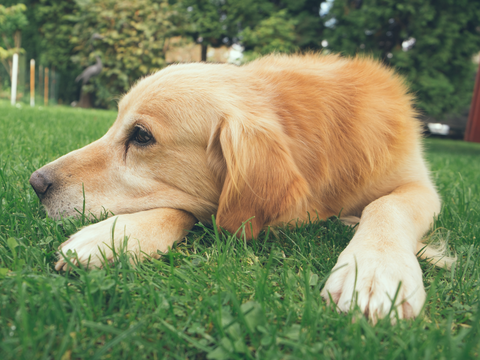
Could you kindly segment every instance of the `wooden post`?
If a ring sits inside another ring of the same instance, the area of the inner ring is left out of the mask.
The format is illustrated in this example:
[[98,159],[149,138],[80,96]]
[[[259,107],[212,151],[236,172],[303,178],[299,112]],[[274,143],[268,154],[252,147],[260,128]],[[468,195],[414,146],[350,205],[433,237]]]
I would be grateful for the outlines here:
[[46,66],[45,71],[44,82],[45,80],[44,87],[44,105],[47,106],[48,106],[49,85],[49,70]]
[[479,69],[476,76],[475,86],[470,109],[469,114],[464,140],[467,141],[480,143],[480,63],[479,65]]
[[38,81],[39,90],[38,92],[40,97],[42,97],[43,93],[43,78],[44,70],[42,65],[39,65],[39,83]]
[[35,105],[35,60],[33,59],[31,59],[30,64],[30,106],[34,107],[33,106]]
[[13,56],[12,74],[11,85],[11,104],[15,106],[16,100],[17,85],[18,73],[18,54],[15,53]]
[[50,96],[54,102],[55,105],[56,101],[55,103],[56,99],[56,74],[55,67],[53,67],[52,70],[51,79],[52,77],[51,86],[51,94]]

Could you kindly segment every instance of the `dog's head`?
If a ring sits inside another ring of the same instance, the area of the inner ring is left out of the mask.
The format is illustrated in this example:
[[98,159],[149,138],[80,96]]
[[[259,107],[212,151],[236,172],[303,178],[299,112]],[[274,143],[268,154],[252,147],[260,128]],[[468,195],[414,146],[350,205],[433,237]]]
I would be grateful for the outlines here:
[[190,64],[172,66],[140,81],[120,100],[118,116],[114,124],[102,138],[83,148],[72,152],[32,173],[30,183],[52,217],[77,215],[82,210],[84,200],[86,213],[98,214],[104,209],[117,214],[130,213],[157,208],[173,208],[188,211],[201,221],[208,222],[215,213],[218,225],[234,233],[244,221],[252,218],[246,229],[247,237],[256,236],[263,226],[294,213],[303,205],[309,192],[307,184],[297,168],[291,153],[290,141],[274,108],[266,85],[243,68],[227,65]]

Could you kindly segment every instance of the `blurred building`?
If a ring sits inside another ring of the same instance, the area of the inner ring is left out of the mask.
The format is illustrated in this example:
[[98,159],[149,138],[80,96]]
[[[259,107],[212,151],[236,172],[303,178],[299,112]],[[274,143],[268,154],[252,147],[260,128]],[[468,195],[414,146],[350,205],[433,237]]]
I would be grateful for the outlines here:
[[[177,36],[166,41],[165,48],[165,58],[167,63],[176,63],[199,62],[201,61],[201,45],[190,40]],[[207,51],[207,62],[226,63],[234,63],[239,64],[241,61],[243,48],[236,44],[229,47],[223,46],[217,48],[209,47]]]

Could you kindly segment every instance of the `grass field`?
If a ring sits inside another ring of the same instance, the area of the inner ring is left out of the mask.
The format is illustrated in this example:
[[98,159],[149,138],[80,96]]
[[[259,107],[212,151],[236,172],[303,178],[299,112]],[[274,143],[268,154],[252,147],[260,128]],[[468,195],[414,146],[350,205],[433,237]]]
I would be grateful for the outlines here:
[[422,316],[414,320],[400,321],[394,327],[386,320],[373,326],[357,313],[339,314],[322,300],[319,293],[338,256],[352,237],[352,230],[336,221],[316,222],[294,230],[279,230],[277,236],[262,233],[257,241],[246,243],[230,238],[217,237],[211,227],[196,226],[185,242],[180,243],[165,257],[134,266],[121,254],[114,266],[99,270],[86,271],[79,269],[66,273],[58,273],[53,268],[57,246],[83,225],[81,220],[64,219],[59,222],[48,218],[28,182],[30,173],[59,156],[101,137],[117,116],[114,112],[60,108],[14,108],[4,101],[0,103],[0,359],[205,359],[351,359],[465,359],[478,357],[480,353],[480,188],[480,145],[446,140],[426,139],[427,156],[431,165],[433,177],[443,198],[443,208],[431,236],[447,237],[451,248],[458,254],[458,261],[451,271],[440,270],[421,260],[428,299]]

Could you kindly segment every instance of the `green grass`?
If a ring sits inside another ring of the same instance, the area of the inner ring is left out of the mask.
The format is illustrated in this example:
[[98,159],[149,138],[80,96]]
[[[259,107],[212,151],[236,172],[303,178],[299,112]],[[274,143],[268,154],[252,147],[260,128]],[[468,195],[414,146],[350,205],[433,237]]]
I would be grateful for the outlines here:
[[165,256],[133,267],[121,253],[114,266],[99,270],[58,273],[53,269],[56,247],[82,226],[81,220],[66,219],[57,221],[48,218],[28,182],[30,174],[42,165],[103,135],[116,117],[114,112],[59,108],[14,108],[4,101],[0,103],[0,359],[187,359],[316,359],[320,358],[389,359],[462,359],[478,357],[480,352],[480,286],[480,228],[478,222],[480,218],[480,145],[446,140],[426,140],[426,149],[433,176],[445,203],[432,236],[444,236],[458,255],[458,262],[451,271],[440,270],[422,261],[424,281],[428,294],[424,315],[414,320],[400,321],[394,327],[386,320],[373,326],[357,313],[339,314],[322,300],[319,293],[338,256],[352,237],[352,230],[336,221],[317,222],[292,230],[280,230],[277,237],[262,232],[258,240],[246,244],[239,240],[217,236],[211,227],[196,226],[186,240]]

